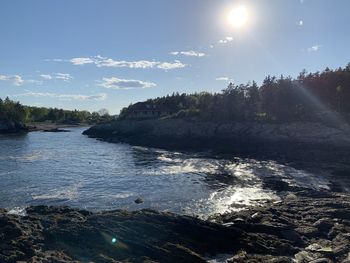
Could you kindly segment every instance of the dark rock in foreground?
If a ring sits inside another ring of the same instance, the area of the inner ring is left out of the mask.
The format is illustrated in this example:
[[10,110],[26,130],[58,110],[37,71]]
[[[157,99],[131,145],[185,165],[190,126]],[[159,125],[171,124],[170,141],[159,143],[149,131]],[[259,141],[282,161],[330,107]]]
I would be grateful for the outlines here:
[[97,213],[63,207],[51,207],[41,206],[27,208],[27,216],[22,217],[8,214],[5,210],[0,210],[0,262],[121,262],[204,262],[209,258],[214,258],[221,254],[228,254],[230,258],[227,262],[294,262],[313,262],[349,262],[350,258],[350,196],[330,193],[309,192],[290,195],[280,203],[257,209],[213,217],[215,223],[169,213],[160,213],[149,210],[130,212],[120,210]]

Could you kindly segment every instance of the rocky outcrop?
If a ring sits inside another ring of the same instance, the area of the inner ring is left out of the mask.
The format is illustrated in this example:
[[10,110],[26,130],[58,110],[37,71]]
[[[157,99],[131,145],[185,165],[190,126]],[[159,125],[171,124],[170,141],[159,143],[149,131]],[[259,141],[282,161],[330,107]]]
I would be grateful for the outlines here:
[[53,128],[51,129],[47,129],[42,131],[45,132],[50,132],[54,133],[67,132],[71,132],[69,130],[57,128]]
[[26,132],[27,130],[26,126],[24,124],[16,122],[10,121],[1,121],[0,119],[0,134],[3,133],[13,133]]
[[[260,259],[264,251],[270,251],[266,254],[286,255],[286,252],[296,248],[293,258],[294,262],[304,263],[309,262],[350,262],[350,196],[347,194],[334,194],[327,192],[308,191],[296,193],[287,195],[281,202],[265,207],[252,209],[238,213],[232,213],[225,215],[221,215],[213,218],[216,222],[243,230],[251,235],[256,237],[254,244],[256,250],[259,246],[261,250],[258,257]],[[244,250],[243,256],[240,257],[241,261],[233,261],[236,262],[250,262],[249,259],[257,257]],[[266,261],[269,262],[281,262],[279,261]]]
[[200,220],[192,217],[176,215],[171,213],[161,213],[149,210],[130,212],[120,210],[96,213],[65,207],[49,207],[45,206],[29,207],[26,216],[11,215],[5,210],[0,210],[0,262],[171,262],[206,262],[206,260],[218,258],[225,253],[228,262],[350,262],[350,196],[323,192],[301,192],[289,195],[280,203],[245,211],[212,217],[212,222]]
[[[325,150],[324,154],[337,153],[333,156],[341,155],[346,157],[350,147],[350,128],[346,125],[335,127],[328,126],[318,123],[297,123],[283,124],[261,123],[235,123],[225,124],[197,122],[193,122],[177,119],[161,119],[157,120],[147,120],[141,121],[125,120],[102,124],[94,126],[84,132],[88,136],[98,138],[112,142],[123,142],[141,146],[148,146],[168,149],[183,150],[206,150],[210,149],[220,152],[225,152],[247,154],[252,154],[260,156],[275,154],[278,158],[282,153],[287,154],[292,158],[300,157],[302,159],[308,158],[308,156],[320,156],[320,151]],[[310,153],[307,149],[315,151]]]

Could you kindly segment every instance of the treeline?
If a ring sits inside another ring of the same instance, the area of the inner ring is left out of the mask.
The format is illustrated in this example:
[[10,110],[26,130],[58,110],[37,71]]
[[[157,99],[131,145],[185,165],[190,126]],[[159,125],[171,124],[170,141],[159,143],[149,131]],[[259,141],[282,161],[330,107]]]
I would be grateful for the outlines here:
[[71,124],[84,123],[92,123],[90,124],[111,120],[112,117],[107,113],[101,114],[97,112],[90,113],[89,111],[67,110],[52,108],[38,107],[24,106],[27,114],[24,122],[42,122],[49,121],[57,123]]
[[2,100],[0,97],[0,121],[10,121],[22,123],[41,122],[49,121],[57,123],[68,124],[88,123],[91,124],[111,120],[113,117],[109,115],[106,110],[102,110],[99,112],[95,112],[91,113],[87,111],[70,110],[66,110],[54,108],[37,107],[27,106],[21,105],[19,102],[13,101],[8,98]]
[[[160,108],[165,108],[173,113],[172,117],[187,118],[198,120],[226,122],[235,121],[268,121],[281,122],[304,121],[325,121],[325,118],[329,118],[339,119],[340,116],[349,119],[350,113],[350,63],[347,67],[334,70],[327,68],[323,72],[307,73],[304,69],[296,79],[289,77],[280,76],[279,78],[272,76],[267,76],[259,87],[255,81],[245,84],[237,85],[230,83],[227,88],[218,93],[213,94],[206,92],[191,94],[182,94],[176,93],[163,97],[148,100],[144,103],[154,105]],[[127,118],[128,114],[133,110],[133,104],[128,107],[123,109],[120,114],[121,118]]]
[[26,112],[25,107],[18,102],[12,101],[7,97],[4,101],[0,97],[0,121],[7,121],[22,122],[25,120],[26,116]]

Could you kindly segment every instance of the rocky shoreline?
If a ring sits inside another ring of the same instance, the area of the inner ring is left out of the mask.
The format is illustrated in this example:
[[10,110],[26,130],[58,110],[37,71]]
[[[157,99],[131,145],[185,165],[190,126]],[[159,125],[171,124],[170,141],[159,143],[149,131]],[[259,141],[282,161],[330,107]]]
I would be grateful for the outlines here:
[[334,163],[348,165],[350,161],[350,129],[348,125],[337,127],[330,126],[320,123],[289,123],[284,124],[262,123],[229,123],[225,124],[198,122],[191,122],[179,119],[158,119],[154,120],[121,120],[95,125],[82,133],[93,138],[97,138],[109,142],[120,143],[127,143],[133,145],[183,151],[210,151],[221,154],[227,154],[259,159],[271,159],[285,163],[295,163],[303,165],[307,162],[323,164],[328,166]]
[[30,131],[34,131],[53,132],[62,132],[69,131],[69,128],[80,127],[86,127],[90,125],[83,123],[70,124],[66,124],[47,122],[37,122],[35,123],[28,123],[29,132]]
[[0,121],[0,134],[16,134],[30,132],[36,131],[53,132],[62,132],[69,131],[64,129],[66,128],[77,127],[85,127],[89,125],[81,123],[79,124],[63,124],[47,122],[35,123],[29,123],[25,124],[17,122],[5,121]]
[[[133,120],[119,120],[107,123],[98,124],[85,131],[84,134],[93,137],[105,139],[143,144],[162,145],[172,147],[186,147],[204,148],[216,146],[223,147],[226,145],[217,145],[218,142],[224,142],[229,145],[238,147],[242,144],[247,145],[282,143],[291,143],[317,145],[330,145],[339,147],[350,146],[350,139],[348,135],[350,132],[350,126],[345,123],[340,126],[334,126],[321,123],[302,122],[286,123],[250,122],[221,123],[190,121],[179,119],[169,119]],[[170,143],[167,139],[173,139]]]
[[303,191],[287,195],[280,203],[269,204],[264,207],[222,215],[213,216],[210,221],[204,221],[191,217],[145,210],[131,212],[120,210],[95,213],[66,207],[55,207],[39,206],[27,208],[25,216],[14,215],[3,209],[0,210],[0,262],[206,262],[213,259],[226,258],[222,262],[319,262],[350,262],[350,195],[327,192]]

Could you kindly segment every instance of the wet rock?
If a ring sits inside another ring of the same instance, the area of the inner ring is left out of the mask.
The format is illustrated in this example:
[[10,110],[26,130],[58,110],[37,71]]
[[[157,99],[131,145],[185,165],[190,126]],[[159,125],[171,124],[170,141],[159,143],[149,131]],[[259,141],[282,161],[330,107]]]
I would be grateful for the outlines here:
[[295,255],[295,261],[298,263],[308,263],[316,260],[322,258],[322,254],[320,253],[309,252],[305,251],[301,251]]
[[332,219],[328,218],[322,218],[320,219],[313,224],[313,226],[317,228],[320,231],[324,232],[328,232],[334,225],[334,221]]
[[327,258],[318,258],[320,259],[313,260],[308,263],[333,263],[333,261]]
[[319,232],[317,228],[311,226],[305,225],[307,226],[302,225],[295,229],[296,231],[302,235],[303,235],[308,238],[311,238],[319,236]]
[[227,260],[228,263],[241,262],[245,262],[243,261],[247,259],[247,252],[243,250],[242,250],[240,251],[235,255],[231,258]]
[[133,201],[137,204],[140,204],[144,202],[142,198],[138,197],[140,198],[138,198]]
[[55,133],[66,132],[71,132],[69,130],[57,128],[54,128],[50,129],[46,129],[42,131],[45,132],[51,132]]
[[341,262],[344,263],[350,263],[350,253],[349,251],[347,258],[343,261]]
[[346,233],[342,234],[343,233],[339,234],[332,240],[332,244],[334,248],[333,250],[335,255],[338,256],[343,255],[349,252],[350,250],[350,233]]
[[144,258],[148,258],[148,262],[204,262],[204,254],[214,254],[226,251],[232,253],[241,246],[240,237],[243,233],[236,229],[225,227],[221,225],[203,221],[190,217],[180,216],[169,213],[160,213],[150,210],[131,212],[118,210],[99,213],[92,213],[82,210],[72,209],[65,207],[51,207],[40,206],[27,208],[27,216],[23,217],[1,213],[2,223],[0,227],[0,233],[4,233],[3,229],[10,229],[6,233],[12,233],[0,242],[0,262],[14,262],[18,261],[31,262],[71,262],[75,261],[92,262],[142,262]]
[[216,222],[203,221],[193,217],[181,216],[170,213],[160,213],[148,209],[134,212],[119,210],[96,213],[65,207],[50,207],[44,206],[28,207],[26,216],[10,215],[6,210],[0,209],[0,262],[72,262],[76,261],[109,262],[205,262],[209,256],[214,259],[216,255],[227,254],[232,262],[294,262],[331,262],[349,262],[350,222],[346,212],[350,210],[350,195],[330,193],[311,193],[297,192],[293,198],[282,199],[280,203],[267,203],[265,207],[258,207],[243,211],[214,216],[210,219]]

